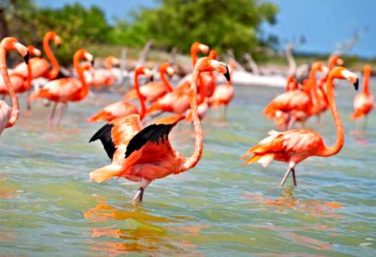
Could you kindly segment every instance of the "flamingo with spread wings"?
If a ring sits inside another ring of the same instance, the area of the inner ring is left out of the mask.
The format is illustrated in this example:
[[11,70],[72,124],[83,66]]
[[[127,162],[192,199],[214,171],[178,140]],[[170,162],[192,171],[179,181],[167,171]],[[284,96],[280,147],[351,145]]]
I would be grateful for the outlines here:
[[296,165],[308,158],[313,156],[328,157],[335,155],[341,150],[344,144],[344,130],[343,125],[338,113],[334,95],[333,84],[333,79],[345,79],[353,83],[356,90],[358,89],[358,76],[342,67],[336,67],[329,73],[327,84],[327,95],[330,109],[335,123],[337,135],[336,143],[332,146],[325,146],[323,139],[318,132],[308,129],[296,129],[288,130],[284,132],[272,131],[269,132],[269,136],[260,141],[257,145],[249,149],[241,158],[246,159],[245,164],[257,162],[261,163],[265,168],[271,161],[275,160],[288,163],[288,168],[283,178],[280,183],[281,187],[284,184],[290,173],[292,173],[293,181],[294,185],[297,186],[295,170]]
[[113,177],[122,177],[140,183],[140,187],[132,200],[138,203],[142,201],[145,188],[154,180],[163,178],[172,174],[178,174],[188,170],[196,166],[200,159],[203,151],[203,135],[199,117],[197,111],[197,92],[196,83],[201,72],[210,71],[217,71],[224,74],[229,79],[228,67],[224,64],[206,57],[198,60],[195,66],[192,78],[190,100],[195,131],[195,150],[191,157],[185,157],[174,149],[171,145],[168,138],[170,132],[177,123],[185,117],[182,115],[175,115],[171,117],[164,118],[142,129],[142,126],[138,115],[130,116],[113,121],[103,126],[89,141],[101,140],[108,155],[112,159],[112,163],[90,173],[90,178],[99,183],[107,180]]

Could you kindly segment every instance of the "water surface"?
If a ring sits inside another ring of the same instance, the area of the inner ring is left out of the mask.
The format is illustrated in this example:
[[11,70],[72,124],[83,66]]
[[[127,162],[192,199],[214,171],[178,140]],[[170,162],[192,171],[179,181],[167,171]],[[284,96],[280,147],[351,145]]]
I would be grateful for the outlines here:
[[[0,137],[2,168],[0,172],[0,256],[279,256],[376,256],[376,171],[374,167],[376,151],[376,120],[373,115],[368,122],[368,130],[361,133],[349,119],[352,108],[353,89],[348,84],[338,87],[337,98],[346,131],[346,143],[340,154],[331,158],[311,158],[297,167],[298,188],[292,188],[290,179],[283,189],[278,184],[286,169],[286,165],[274,162],[265,170],[259,164],[243,167],[239,157],[250,147],[266,136],[268,131],[274,128],[273,123],[265,119],[261,114],[263,106],[282,89],[254,87],[237,87],[235,100],[229,110],[227,121],[213,111],[204,122],[205,146],[203,158],[196,168],[182,174],[153,182],[146,190],[144,202],[140,207],[133,206],[129,201],[139,186],[122,179],[100,184],[89,182],[89,172],[108,163],[106,155],[99,143],[88,144],[89,137],[103,124],[88,124],[84,120],[105,104],[122,98],[114,93],[96,93],[81,103],[69,105],[60,128],[48,129],[47,120],[50,109],[46,108],[40,103],[35,104],[32,115],[23,114],[16,127],[5,131]],[[170,137],[176,147],[187,155],[192,152],[194,141],[191,126],[182,124],[174,130]],[[330,114],[326,113],[319,123],[314,118],[306,125],[321,132],[327,143],[335,142],[335,130]]]

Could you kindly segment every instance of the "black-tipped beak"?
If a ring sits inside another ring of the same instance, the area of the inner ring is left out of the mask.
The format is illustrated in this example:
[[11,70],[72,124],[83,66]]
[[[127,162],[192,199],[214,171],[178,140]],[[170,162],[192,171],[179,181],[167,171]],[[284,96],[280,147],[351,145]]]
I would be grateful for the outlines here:
[[359,86],[359,79],[357,78],[354,84],[353,84],[356,91],[358,90]]
[[152,74],[149,80],[151,81],[149,82],[152,82],[154,81],[154,76]]
[[90,62],[92,67],[94,67],[94,57],[91,62]]
[[224,74],[225,77],[228,82],[230,81],[230,75],[228,67],[226,65],[226,72]]
[[59,49],[61,46],[61,44],[56,44],[56,49]]
[[30,57],[30,53],[28,51],[27,54],[23,57],[26,64],[30,63],[29,62]]

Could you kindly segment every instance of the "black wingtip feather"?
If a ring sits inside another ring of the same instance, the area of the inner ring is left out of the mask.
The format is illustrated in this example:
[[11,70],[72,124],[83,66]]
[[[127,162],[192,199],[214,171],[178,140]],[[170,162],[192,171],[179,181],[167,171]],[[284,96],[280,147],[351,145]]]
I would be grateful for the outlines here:
[[127,147],[126,153],[125,154],[125,158],[126,158],[132,154],[133,152],[138,150],[142,148],[148,141],[158,144],[163,141],[168,139],[168,136],[171,130],[174,126],[175,124],[153,124],[146,127],[134,136],[130,141]]
[[113,141],[112,142],[111,132],[113,125],[111,124],[106,124],[100,128],[91,138],[89,142],[90,143],[99,139],[102,143],[105,150],[109,158],[112,160],[113,156],[114,153],[116,149],[115,148]]

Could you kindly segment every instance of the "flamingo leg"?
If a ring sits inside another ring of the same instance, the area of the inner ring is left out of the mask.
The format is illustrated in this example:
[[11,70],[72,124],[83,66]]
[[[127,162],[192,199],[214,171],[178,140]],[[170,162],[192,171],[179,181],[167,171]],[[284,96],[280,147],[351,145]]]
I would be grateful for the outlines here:
[[228,114],[228,105],[225,105],[224,108],[224,119],[227,120]]
[[61,107],[59,112],[57,124],[57,127],[60,127],[60,125],[63,113],[67,106],[67,103],[64,103]]
[[293,181],[294,186],[297,186],[297,182],[296,177],[295,170],[293,167],[291,171],[292,175]]
[[368,115],[365,115],[364,119],[363,128],[364,132],[367,128],[368,120]]
[[144,192],[146,188],[150,183],[152,181],[147,180],[143,178],[142,177],[140,184],[140,186],[133,198],[132,201],[134,203],[140,203],[144,200],[143,199]]
[[29,101],[29,97],[31,93],[31,89],[30,88],[27,92],[27,98],[26,96],[27,102],[26,100],[27,104],[27,110],[30,111],[31,111],[31,102]]
[[57,105],[57,102],[54,102],[54,103],[51,114],[49,120],[49,127],[52,127],[53,125],[53,120],[55,113]]
[[293,169],[289,167],[285,174],[284,175],[280,183],[280,186],[283,186],[285,183],[289,175],[292,170]]

